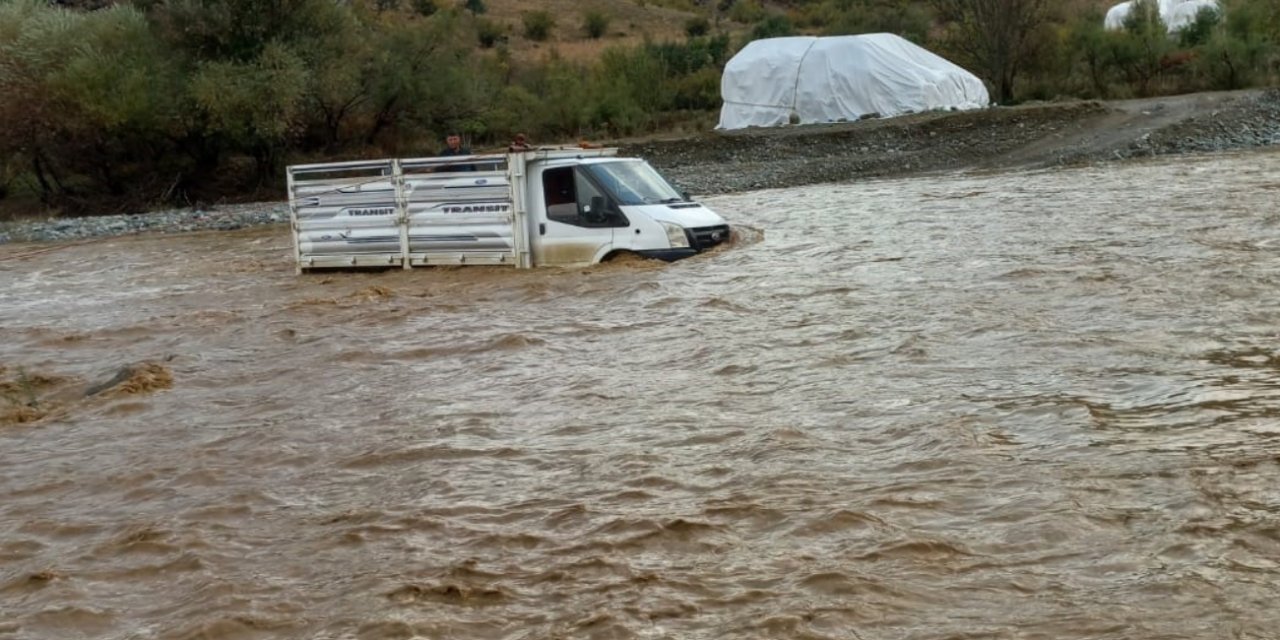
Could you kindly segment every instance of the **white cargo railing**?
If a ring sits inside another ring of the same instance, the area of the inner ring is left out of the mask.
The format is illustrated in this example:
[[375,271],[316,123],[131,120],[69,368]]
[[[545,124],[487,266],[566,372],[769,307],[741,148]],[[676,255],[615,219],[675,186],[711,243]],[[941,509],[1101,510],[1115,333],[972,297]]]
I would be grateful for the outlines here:
[[526,180],[529,160],[561,160],[616,155],[616,149],[541,149],[508,154],[376,160],[294,165],[287,172],[291,225],[298,273],[311,268],[403,267],[438,264],[492,264],[531,268],[529,208]]
[[291,219],[298,270],[329,267],[376,267],[399,266],[406,269],[423,264],[514,264],[515,258],[510,185],[506,173],[506,155],[326,163],[292,166],[288,172]]

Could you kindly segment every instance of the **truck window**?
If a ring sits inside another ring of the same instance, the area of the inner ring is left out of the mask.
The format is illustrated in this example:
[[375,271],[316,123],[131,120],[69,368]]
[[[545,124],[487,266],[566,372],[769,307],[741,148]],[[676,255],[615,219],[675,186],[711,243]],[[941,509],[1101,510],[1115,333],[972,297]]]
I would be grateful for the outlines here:
[[593,210],[593,206],[600,208],[600,203],[610,201],[604,193],[580,167],[561,167],[545,170],[542,175],[545,204],[548,218],[555,221],[581,227],[625,227],[630,225],[625,217],[613,207],[606,206],[601,210]]

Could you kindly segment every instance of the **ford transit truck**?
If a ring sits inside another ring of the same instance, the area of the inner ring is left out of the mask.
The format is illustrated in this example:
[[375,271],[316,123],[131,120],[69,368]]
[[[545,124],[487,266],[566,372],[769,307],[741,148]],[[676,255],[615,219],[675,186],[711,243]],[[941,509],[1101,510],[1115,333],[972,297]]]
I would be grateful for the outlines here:
[[297,272],[330,268],[404,268],[437,265],[507,265],[518,268],[591,265],[625,253],[670,261],[694,255],[729,240],[730,227],[720,215],[678,191],[643,159],[619,157],[616,149],[546,148],[500,154],[379,160],[293,165],[286,172]]

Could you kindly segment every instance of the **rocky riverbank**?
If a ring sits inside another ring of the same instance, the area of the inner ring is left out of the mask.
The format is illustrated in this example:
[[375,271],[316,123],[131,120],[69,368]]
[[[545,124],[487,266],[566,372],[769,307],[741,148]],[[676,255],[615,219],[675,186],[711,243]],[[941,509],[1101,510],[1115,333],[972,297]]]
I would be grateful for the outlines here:
[[703,135],[699,137],[628,145],[623,151],[648,158],[656,167],[693,194],[715,194],[857,179],[943,171],[1041,168],[1171,154],[1236,150],[1280,144],[1280,90],[1196,94],[1152,99],[1106,102],[1091,101],[1031,105],[956,113],[931,113],[884,120]]
[[[1280,144],[1280,90],[1273,89],[1111,102],[1092,101],[1033,105],[956,113],[931,113],[884,120],[707,134],[692,137],[621,144],[621,153],[646,158],[678,185],[696,196],[939,171],[1039,168],[1170,154],[1236,150]],[[284,203],[270,202],[110,216],[37,220],[0,224],[0,242],[61,242],[107,236],[149,232],[176,233],[203,230],[228,230],[287,221],[288,211]]]
[[233,230],[253,226],[287,222],[289,216],[287,204],[282,202],[261,202],[192,209],[174,209],[132,214],[34,220],[0,224],[0,244],[8,242],[61,242],[140,233],[179,233],[208,230]]

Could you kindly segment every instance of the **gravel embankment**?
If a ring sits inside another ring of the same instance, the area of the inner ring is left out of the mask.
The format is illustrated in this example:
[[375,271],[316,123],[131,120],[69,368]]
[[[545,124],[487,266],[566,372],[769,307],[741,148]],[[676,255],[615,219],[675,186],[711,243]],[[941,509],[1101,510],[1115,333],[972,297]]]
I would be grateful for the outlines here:
[[[619,152],[646,158],[680,187],[698,196],[843,181],[860,178],[970,169],[1000,169],[1055,166],[1171,154],[1226,151],[1280,144],[1280,89],[1233,94],[1173,97],[1118,105],[1091,101],[992,109],[959,113],[930,113],[883,120],[727,133],[708,133],[681,139],[625,144]],[[279,201],[136,214],[0,223],[0,242],[63,242],[97,237],[141,233],[177,233],[204,230],[229,230],[252,226],[287,222],[288,207]]]
[[692,194],[716,194],[852,180],[856,178],[909,174],[969,167],[982,158],[995,157],[1085,122],[1107,111],[1099,102],[1082,102],[1033,108],[992,109],[957,113],[932,113],[882,120],[706,135],[691,139],[657,142],[624,147],[623,152],[648,158],[658,169]]
[[1203,152],[1214,152],[1243,149],[1280,144],[1280,89],[1272,89],[1242,98],[1211,112],[1195,114],[1180,122],[1154,132],[1150,135],[1131,142],[1126,148],[1114,156],[1122,158]]
[[205,209],[179,209],[136,214],[30,220],[11,223],[0,223],[0,244],[11,242],[65,242],[100,237],[145,233],[181,233],[205,230],[233,230],[253,226],[287,222],[289,215],[286,203],[267,202],[219,206]]
[[623,151],[645,157],[682,187],[695,194],[715,194],[876,177],[971,169],[1040,168],[1171,154],[1236,150],[1280,144],[1280,89],[1235,94],[1164,98],[1110,105],[1094,101],[1007,108],[948,114],[923,114],[887,120],[728,134],[709,134],[686,140],[663,141],[624,147]]

